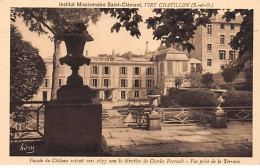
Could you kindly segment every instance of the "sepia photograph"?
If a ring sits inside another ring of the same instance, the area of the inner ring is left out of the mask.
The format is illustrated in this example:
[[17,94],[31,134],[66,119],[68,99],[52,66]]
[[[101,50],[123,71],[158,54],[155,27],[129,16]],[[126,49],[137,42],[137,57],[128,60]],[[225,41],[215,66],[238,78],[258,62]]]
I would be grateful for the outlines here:
[[[252,157],[253,139],[252,135],[253,129],[253,31],[254,9],[193,9],[149,8],[33,8],[11,7],[10,12],[10,151],[9,156],[65,156],[162,157]],[[151,162],[158,163],[161,159],[156,159]],[[135,163],[134,159],[129,159],[129,163]]]

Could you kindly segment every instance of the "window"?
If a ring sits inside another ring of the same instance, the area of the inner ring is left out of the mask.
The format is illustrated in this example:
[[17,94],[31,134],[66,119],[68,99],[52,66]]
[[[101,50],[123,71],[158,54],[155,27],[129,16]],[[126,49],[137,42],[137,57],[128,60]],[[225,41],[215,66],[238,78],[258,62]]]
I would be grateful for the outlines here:
[[231,35],[230,38],[230,42],[232,42],[234,38],[234,35]]
[[235,60],[235,51],[231,50],[230,52],[229,50],[229,60]]
[[224,45],[225,40],[225,36],[224,35],[220,35],[220,45]]
[[219,50],[219,59],[221,60],[225,60],[226,58],[226,51],[224,50]]
[[63,84],[63,80],[61,79],[60,78],[58,83],[59,87],[61,87]]
[[104,79],[104,86],[107,87],[109,86],[109,79]]
[[230,30],[234,30],[235,27],[234,24],[231,24],[230,26]]
[[207,44],[207,51],[211,51],[212,49],[212,44]]
[[139,97],[139,91],[135,91],[135,97]]
[[164,68],[164,64],[162,63],[160,63],[160,70],[161,76],[163,76]]
[[105,66],[107,67],[104,67],[104,74],[109,74],[109,67]]
[[154,68],[147,68],[147,75],[154,75]]
[[153,87],[154,84],[154,80],[153,80],[150,79],[146,80],[146,87]]
[[207,66],[212,66],[212,59],[207,59]]
[[47,91],[43,91],[42,94],[43,92],[43,101],[47,101]]
[[134,82],[134,87],[141,87],[141,80],[137,79],[135,79]]
[[125,99],[126,97],[126,92],[125,91],[121,91],[121,99]]
[[44,79],[44,87],[49,87],[50,81],[49,83],[49,79]]
[[93,66],[93,67],[92,71],[93,69],[92,74],[98,74],[98,67],[97,66]]
[[139,75],[140,73],[140,68],[139,67],[135,67],[134,69],[134,73],[135,75]]
[[126,87],[126,80],[125,79],[121,79],[121,83],[120,81],[121,85],[121,87]]
[[92,79],[92,86],[97,87],[97,83],[98,83],[97,79]]
[[207,26],[207,34],[210,35],[212,34],[212,26],[213,25],[209,24]]
[[126,67],[121,67],[120,73],[122,74],[126,74]]
[[221,23],[220,26],[221,29],[224,29],[225,27],[224,23]]

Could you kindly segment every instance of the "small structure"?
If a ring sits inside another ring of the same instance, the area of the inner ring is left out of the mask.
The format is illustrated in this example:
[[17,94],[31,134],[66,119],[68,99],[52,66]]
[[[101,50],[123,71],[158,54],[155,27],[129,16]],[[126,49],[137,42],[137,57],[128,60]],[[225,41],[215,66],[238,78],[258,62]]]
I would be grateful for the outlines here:
[[157,86],[162,90],[164,95],[166,94],[168,89],[174,87],[175,87],[175,79],[178,77],[184,77],[190,73],[190,60],[187,55],[183,52],[177,50],[172,47],[161,50],[157,53],[156,53],[154,62],[155,61],[156,61],[158,65],[157,66],[157,78],[158,84]]

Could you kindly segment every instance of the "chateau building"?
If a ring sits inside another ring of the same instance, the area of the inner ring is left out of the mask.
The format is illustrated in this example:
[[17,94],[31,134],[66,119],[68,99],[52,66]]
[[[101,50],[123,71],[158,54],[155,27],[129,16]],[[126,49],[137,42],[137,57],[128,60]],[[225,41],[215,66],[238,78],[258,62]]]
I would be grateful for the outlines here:
[[[211,18],[211,23],[205,26],[199,26],[195,32],[194,37],[191,41],[195,48],[191,53],[187,53],[187,51],[180,51],[171,47],[157,52],[152,55],[148,53],[148,41],[146,44],[145,56],[138,56],[134,55],[130,52],[121,56],[115,55],[113,51],[112,55],[100,55],[97,57],[92,57],[90,66],[85,65],[80,68],[79,73],[83,78],[84,85],[90,86],[93,91],[93,99],[100,99],[105,101],[138,100],[147,99],[147,92],[148,88],[155,89],[155,88],[163,94],[166,94],[168,89],[175,86],[176,77],[182,77],[184,80],[182,86],[189,86],[189,82],[185,82],[185,78],[190,73],[192,69],[202,66],[203,72],[207,72],[216,73],[221,72],[225,65],[231,61],[235,60],[237,56],[237,52],[233,51],[229,44],[239,30],[242,19],[241,17],[236,17],[236,20],[232,20],[228,23],[223,19],[221,15],[216,15]],[[52,60],[45,60],[47,68],[47,73],[43,83],[38,92],[34,97],[33,100],[50,100],[51,93]],[[59,75],[57,79],[59,86],[65,85],[67,78],[71,73],[70,67],[66,65],[59,66]]]
[[[129,52],[123,56],[107,55],[101,55],[98,57],[92,57],[90,66],[83,65],[79,70],[79,73],[83,78],[84,85],[88,85],[93,91],[93,99],[97,98],[106,101],[135,100],[142,100],[147,99],[147,90],[157,88],[164,95],[169,87],[174,87],[175,77],[183,77],[189,73],[190,69],[190,64],[189,59],[184,52],[178,51],[172,48],[167,48],[167,49],[160,51],[150,59],[143,56],[134,56]],[[38,92],[33,99],[36,100],[50,100],[51,92],[52,60],[45,60],[47,68],[47,73],[43,83]],[[57,79],[60,86],[65,85],[67,78],[71,73],[70,67],[66,65],[59,66],[59,75]]]

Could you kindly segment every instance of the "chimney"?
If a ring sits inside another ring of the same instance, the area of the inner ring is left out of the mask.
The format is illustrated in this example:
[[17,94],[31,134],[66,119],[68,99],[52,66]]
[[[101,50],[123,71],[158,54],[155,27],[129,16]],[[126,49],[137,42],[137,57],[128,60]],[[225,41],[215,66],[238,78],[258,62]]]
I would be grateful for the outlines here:
[[131,60],[132,58],[132,52],[129,51],[127,55],[128,55],[128,60]]
[[115,55],[115,52],[113,48],[112,53],[112,57],[116,56]]
[[150,42],[146,41],[146,42],[145,55],[149,54],[148,53],[148,43]]

